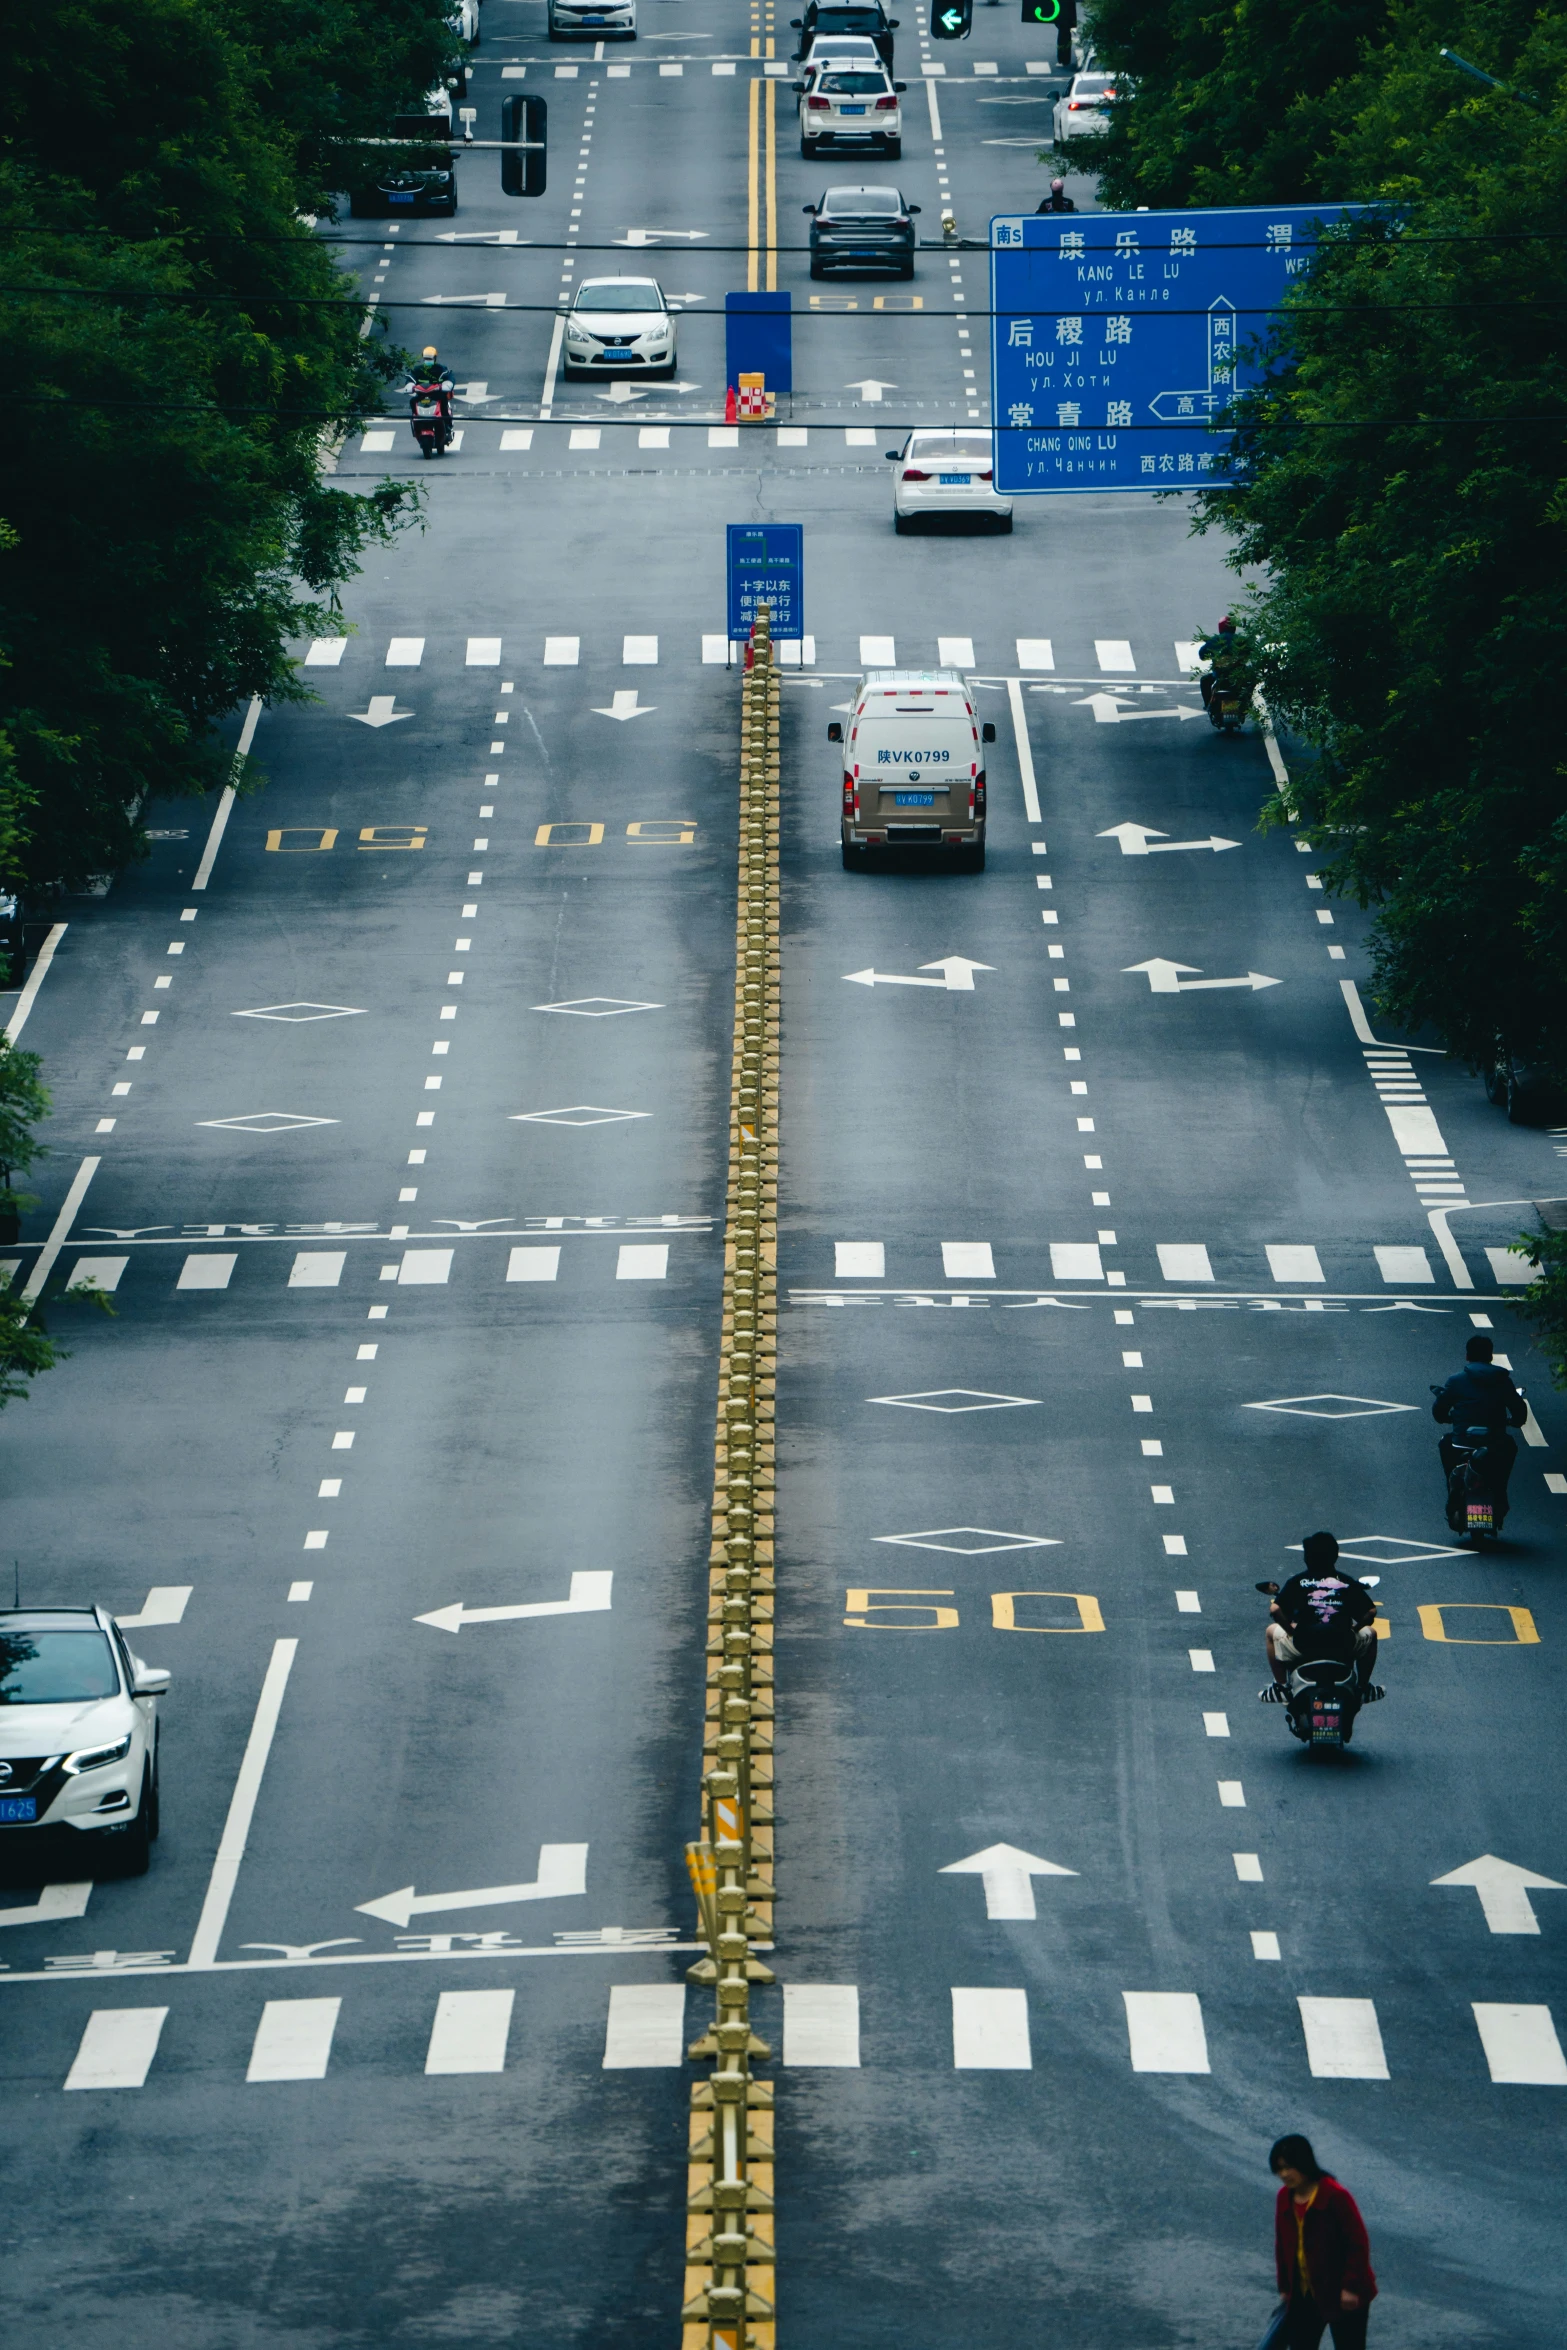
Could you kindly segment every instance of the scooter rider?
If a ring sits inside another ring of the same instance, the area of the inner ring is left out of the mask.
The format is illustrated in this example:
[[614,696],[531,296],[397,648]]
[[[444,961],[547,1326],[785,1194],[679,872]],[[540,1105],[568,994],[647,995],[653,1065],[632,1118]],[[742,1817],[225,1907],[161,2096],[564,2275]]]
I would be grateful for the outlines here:
[[451,420],[451,398],[455,388],[454,377],[439,356],[436,346],[424,347],[420,362],[412,370],[413,393],[435,391],[439,400],[442,421],[449,425]]
[[1303,1544],[1304,1568],[1285,1583],[1271,1603],[1265,1643],[1273,1684],[1259,1693],[1265,1702],[1285,1703],[1289,1670],[1297,1662],[1327,1658],[1355,1664],[1362,1702],[1369,1702],[1383,1693],[1371,1678],[1379,1645],[1374,1625],[1376,1602],[1369,1588],[1338,1566],[1339,1547],[1333,1534],[1322,1530],[1307,1536]]
[[1236,623],[1232,615],[1226,614],[1221,619],[1215,632],[1204,639],[1197,648],[1199,657],[1210,665],[1200,676],[1200,689],[1204,707],[1210,706],[1216,685],[1245,695],[1249,690]]
[[[1467,1342],[1465,1370],[1451,1377],[1438,1393],[1432,1408],[1433,1419],[1459,1430],[1484,1426],[1494,1467],[1496,1514],[1498,1524],[1506,1512],[1508,1484],[1518,1449],[1508,1430],[1525,1425],[1529,1407],[1508,1372],[1493,1365],[1493,1341],[1483,1333],[1475,1333]],[[1458,1457],[1453,1438],[1444,1434],[1438,1446],[1445,1476],[1450,1480]]]
[[1064,181],[1059,177],[1052,180],[1049,194],[1036,208],[1037,213],[1042,214],[1057,212],[1064,213],[1075,213],[1078,208],[1075,203],[1065,192]]

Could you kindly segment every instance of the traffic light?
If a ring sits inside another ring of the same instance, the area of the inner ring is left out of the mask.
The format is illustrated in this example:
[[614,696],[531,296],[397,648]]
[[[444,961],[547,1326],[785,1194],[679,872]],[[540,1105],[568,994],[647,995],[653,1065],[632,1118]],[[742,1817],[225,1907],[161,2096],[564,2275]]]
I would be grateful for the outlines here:
[[931,17],[931,31],[933,39],[944,40],[968,39],[972,28],[973,0],[938,0]]
[[1022,0],[1021,15],[1022,23],[1040,26],[1055,26],[1070,30],[1077,22],[1076,0]]
[[503,99],[501,124],[502,142],[524,141],[531,143],[521,151],[511,145],[503,148],[501,163],[502,192],[509,196],[540,196],[545,192],[547,160],[547,102],[541,97],[513,95]]

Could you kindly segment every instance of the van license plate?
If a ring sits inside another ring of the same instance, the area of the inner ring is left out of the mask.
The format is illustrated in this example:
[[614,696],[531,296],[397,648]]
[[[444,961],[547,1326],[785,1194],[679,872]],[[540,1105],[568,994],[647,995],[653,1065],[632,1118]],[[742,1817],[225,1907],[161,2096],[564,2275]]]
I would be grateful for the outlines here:
[[37,1798],[32,1796],[24,1797],[0,1797],[0,1823],[11,1822],[35,1822],[37,1817]]
[[899,791],[894,794],[895,804],[899,807],[931,807],[934,803],[934,794],[929,792],[909,792]]

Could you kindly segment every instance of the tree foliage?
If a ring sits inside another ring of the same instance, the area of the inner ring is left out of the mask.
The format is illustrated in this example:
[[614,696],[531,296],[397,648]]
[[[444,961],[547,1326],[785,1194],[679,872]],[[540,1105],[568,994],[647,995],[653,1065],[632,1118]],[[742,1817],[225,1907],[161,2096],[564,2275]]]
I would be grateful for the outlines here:
[[43,894],[119,867],[141,850],[139,810],[146,793],[211,788],[224,766],[215,724],[243,697],[299,698],[288,641],[314,625],[366,545],[394,530],[410,495],[396,484],[358,498],[333,487],[320,468],[319,447],[377,411],[393,358],[361,335],[364,312],[308,218],[328,208],[336,136],[377,135],[441,76],[455,49],[439,0],[57,0],[14,19],[0,89],[0,309],[10,361],[0,567],[0,874]]
[[1453,1051],[1479,1064],[1500,1037],[1567,1079],[1567,531],[1567,23],[1516,0],[1498,0],[1462,31],[1466,52],[1512,89],[1486,93],[1439,58],[1451,17],[1431,0],[1345,12],[1238,0],[1189,20],[1176,7],[1103,0],[1095,19],[1101,52],[1133,81],[1095,155],[1116,203],[1357,200],[1375,208],[1292,295],[1263,385],[1242,402],[1237,466],[1198,497],[1197,525],[1231,532],[1233,566],[1264,575],[1246,617],[1270,704],[1311,747],[1296,789],[1331,885],[1375,909],[1375,993],[1385,1016],[1408,1027],[1429,1021]]
[[[40,1081],[40,1056],[18,1049],[0,1038],[0,1171],[8,1182],[13,1171],[25,1172],[45,1150],[33,1130],[37,1121],[49,1114],[50,1100]],[[8,1288],[0,1288],[0,1406],[28,1395],[30,1378],[58,1362],[62,1353],[48,1335],[36,1302],[29,1304]],[[29,1199],[5,1191],[0,1197],[14,1208],[32,1204]]]

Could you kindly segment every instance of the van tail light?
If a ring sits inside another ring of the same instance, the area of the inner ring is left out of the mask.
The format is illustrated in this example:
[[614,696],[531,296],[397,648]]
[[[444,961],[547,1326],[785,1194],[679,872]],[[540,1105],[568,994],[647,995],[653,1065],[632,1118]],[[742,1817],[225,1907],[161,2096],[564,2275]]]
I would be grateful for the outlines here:
[[971,823],[984,820],[986,813],[986,778],[983,773],[971,779],[969,791],[969,815]]
[[843,814],[857,824],[860,816],[860,798],[856,779],[845,772],[843,779]]
[[905,482],[926,483],[932,478],[928,472],[909,466],[904,469],[902,478]]
[[876,102],[875,111],[896,110],[898,103],[896,95],[879,98]]

